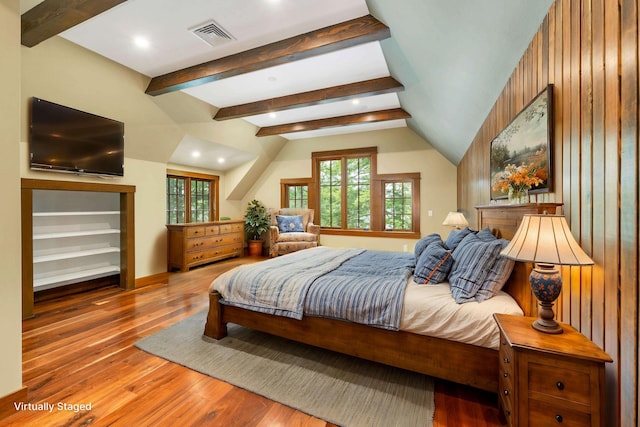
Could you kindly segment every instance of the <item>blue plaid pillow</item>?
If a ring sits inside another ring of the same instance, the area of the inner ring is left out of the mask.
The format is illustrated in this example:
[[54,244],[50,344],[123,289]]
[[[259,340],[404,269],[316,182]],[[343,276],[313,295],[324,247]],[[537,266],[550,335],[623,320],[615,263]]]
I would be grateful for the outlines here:
[[[498,294],[510,276],[515,264],[515,261],[501,255],[498,255],[488,272],[486,277],[483,283],[476,293],[475,298],[478,302],[484,301]],[[504,239],[493,239],[501,243],[501,250],[505,248],[509,243],[509,241]]]
[[290,216],[276,215],[276,218],[279,230],[280,233],[295,232],[304,232],[303,224],[302,219],[302,215]]
[[452,230],[447,238],[445,242],[446,247],[451,250],[454,251],[460,242],[467,236],[473,233],[473,231],[467,227],[463,229],[459,230]]
[[446,279],[453,264],[453,259],[449,250],[445,246],[441,240],[432,243],[427,246],[416,261],[416,265],[414,273],[414,281],[417,283],[441,283]]
[[449,278],[450,287],[455,301],[460,304],[466,302],[475,301],[476,294],[483,284],[502,248],[502,243],[497,240],[490,242],[483,242],[474,234],[469,234],[459,243],[453,253],[454,263]]
[[414,248],[415,260],[417,263],[419,258],[422,253],[431,243],[438,242],[442,242],[440,235],[436,233],[432,233],[422,238],[416,243]]

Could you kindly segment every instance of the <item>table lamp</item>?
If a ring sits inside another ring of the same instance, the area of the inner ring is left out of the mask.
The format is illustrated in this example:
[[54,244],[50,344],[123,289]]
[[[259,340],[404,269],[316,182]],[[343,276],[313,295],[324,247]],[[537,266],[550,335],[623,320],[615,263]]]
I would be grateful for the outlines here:
[[455,227],[453,228],[458,229],[465,227],[469,225],[466,219],[463,214],[464,213],[458,212],[449,212],[446,217],[442,225]]
[[582,249],[573,236],[564,216],[542,214],[544,215],[523,215],[522,221],[512,240],[500,254],[506,257],[518,261],[536,263],[530,275],[530,284],[533,292],[539,302],[539,318],[532,323],[533,328],[546,333],[557,334],[562,333],[562,328],[554,319],[553,306],[561,291],[562,285],[562,277],[556,265],[593,265],[593,261]]

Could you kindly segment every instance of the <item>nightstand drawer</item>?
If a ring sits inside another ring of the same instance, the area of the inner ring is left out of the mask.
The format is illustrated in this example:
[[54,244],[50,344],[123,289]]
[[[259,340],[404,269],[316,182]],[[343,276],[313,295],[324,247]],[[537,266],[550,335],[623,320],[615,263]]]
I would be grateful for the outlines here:
[[512,378],[514,373],[513,353],[513,349],[509,346],[505,338],[502,335],[500,340],[499,357],[499,369],[501,377]]
[[510,426],[514,425],[514,420],[513,405],[512,400],[501,395],[500,397],[501,407],[504,415],[507,421],[507,424]]
[[572,410],[566,408],[560,403],[554,403],[542,402],[534,399],[530,399],[529,404],[528,425],[538,427],[556,427],[560,426],[567,427],[577,427],[592,426],[592,421],[589,413]]
[[573,363],[571,367],[563,366],[562,361],[556,361],[559,363],[549,363],[554,361],[547,359],[545,366],[539,363],[529,362],[528,367],[529,384],[528,386],[530,393],[539,393],[587,405],[590,405],[591,401],[590,387],[591,383],[590,376],[588,372],[575,369],[578,365]]
[[511,413],[513,410],[514,404],[514,392],[513,383],[509,379],[505,378],[500,378],[499,385],[499,394],[503,403],[505,410],[508,408]]

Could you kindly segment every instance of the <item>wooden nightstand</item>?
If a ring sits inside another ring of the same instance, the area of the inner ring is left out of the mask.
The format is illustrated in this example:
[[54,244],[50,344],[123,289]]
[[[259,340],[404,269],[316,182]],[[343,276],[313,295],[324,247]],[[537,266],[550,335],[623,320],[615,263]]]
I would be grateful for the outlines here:
[[533,427],[556,426],[577,426],[604,427],[605,413],[605,377],[604,364],[613,360],[597,346],[569,325],[562,324],[563,333],[558,335],[545,334],[530,327],[535,318],[497,314],[493,314],[501,333],[499,355],[500,366],[499,391],[500,404],[509,426]]

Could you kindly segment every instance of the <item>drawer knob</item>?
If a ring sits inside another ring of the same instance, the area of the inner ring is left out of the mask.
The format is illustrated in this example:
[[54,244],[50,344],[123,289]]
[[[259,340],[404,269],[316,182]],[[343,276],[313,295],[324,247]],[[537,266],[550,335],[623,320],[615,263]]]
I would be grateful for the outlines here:
[[562,416],[558,414],[558,415],[555,416],[555,418],[558,423],[562,423],[563,422],[563,418]]
[[556,383],[556,387],[560,390],[563,390],[565,386],[564,386],[563,382],[559,381]]
[[508,396],[509,394],[509,390],[504,390],[504,392],[503,392],[505,396]]
[[510,410],[506,410],[505,412],[507,416],[510,416],[511,415],[511,411]]
[[506,357],[503,359],[504,363],[509,363],[509,359],[510,358]]
[[510,375],[506,372],[504,372],[503,375],[504,378],[506,378]]

